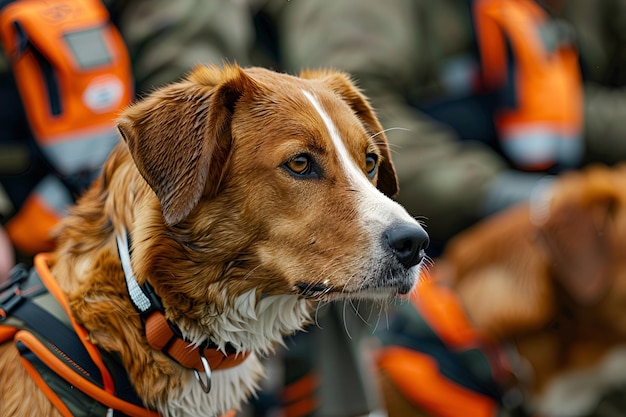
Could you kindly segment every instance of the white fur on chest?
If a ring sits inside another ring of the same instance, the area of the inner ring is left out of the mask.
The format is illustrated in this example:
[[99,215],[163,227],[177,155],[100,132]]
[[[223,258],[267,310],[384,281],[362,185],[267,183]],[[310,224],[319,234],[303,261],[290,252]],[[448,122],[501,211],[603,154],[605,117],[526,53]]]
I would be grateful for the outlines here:
[[214,416],[240,406],[258,387],[258,382],[263,376],[264,370],[258,355],[264,356],[273,352],[275,345],[283,343],[283,335],[287,335],[301,329],[310,318],[308,302],[293,295],[266,296],[257,301],[256,291],[251,291],[238,297],[233,305],[221,314],[207,319],[208,328],[181,329],[187,339],[199,344],[203,343],[209,333],[212,341],[218,345],[219,349],[225,350],[227,342],[239,352],[249,352],[250,356],[241,364],[229,369],[213,372],[211,392],[207,394],[203,392],[192,371],[188,372],[180,390],[175,390],[170,393],[167,404],[159,411],[162,415],[170,417],[195,416],[201,415]]
[[212,388],[208,394],[202,390],[192,371],[186,372],[186,379],[178,390],[172,390],[169,394],[167,403],[160,406],[158,412],[164,417],[183,417],[200,416],[215,417],[233,409],[239,409],[240,405],[246,402],[250,395],[258,389],[258,382],[263,376],[264,371],[262,363],[255,354],[251,354],[243,363],[236,367],[227,370],[212,372]]

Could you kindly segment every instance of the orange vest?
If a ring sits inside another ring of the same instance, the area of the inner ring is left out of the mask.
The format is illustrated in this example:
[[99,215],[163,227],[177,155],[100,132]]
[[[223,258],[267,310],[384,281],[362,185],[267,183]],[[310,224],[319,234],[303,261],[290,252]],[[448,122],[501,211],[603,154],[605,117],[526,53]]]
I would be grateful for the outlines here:
[[519,168],[525,170],[543,170],[557,164],[567,167],[576,166],[580,161],[583,151],[582,131],[583,123],[583,104],[582,83],[577,52],[571,31],[564,23],[551,19],[543,9],[532,0],[474,0],[472,10],[481,67],[481,86],[487,92],[512,88],[515,102],[512,107],[500,107],[494,115],[494,120],[504,154]]

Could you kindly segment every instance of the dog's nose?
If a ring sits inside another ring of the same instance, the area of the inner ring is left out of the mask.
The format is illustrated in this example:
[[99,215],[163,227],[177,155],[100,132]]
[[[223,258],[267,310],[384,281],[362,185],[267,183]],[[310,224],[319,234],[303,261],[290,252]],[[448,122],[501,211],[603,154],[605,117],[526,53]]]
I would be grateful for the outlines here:
[[429,245],[429,236],[421,226],[412,224],[394,225],[384,233],[384,238],[399,262],[407,268],[417,265],[422,260],[425,255],[424,251]]

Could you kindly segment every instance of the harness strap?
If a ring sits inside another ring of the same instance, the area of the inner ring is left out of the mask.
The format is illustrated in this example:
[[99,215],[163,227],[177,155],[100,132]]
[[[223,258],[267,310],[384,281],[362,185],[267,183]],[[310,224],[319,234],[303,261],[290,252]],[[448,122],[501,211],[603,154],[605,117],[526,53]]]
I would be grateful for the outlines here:
[[[40,340],[31,333],[21,330],[15,336],[16,344],[22,357],[26,357],[29,352],[33,352],[40,361],[72,386],[99,402],[114,410],[121,410],[126,415],[133,417],[159,417],[157,413],[126,401],[113,394],[104,391],[101,387],[86,380],[75,372],[68,372],[68,369],[64,362],[59,360]],[[56,401],[48,396],[58,409],[59,408],[58,397],[55,392]],[[27,370],[32,377],[33,375],[33,367],[27,365]],[[38,383],[40,389],[48,385]],[[44,388],[44,393],[48,395],[50,394]],[[26,363],[23,359],[21,363]]]
[[[64,294],[47,268],[52,255],[42,254],[35,257],[35,267],[28,278],[29,283],[25,284],[24,274],[29,275],[23,270],[17,270],[7,289],[3,293],[0,308],[0,322],[10,317],[20,320],[22,324],[17,326],[2,326],[4,336],[12,336],[19,353],[21,361],[28,372],[43,392],[64,416],[71,416],[89,407],[97,415],[96,409],[101,410],[100,415],[114,416],[116,410],[133,417],[158,417],[158,414],[144,408],[141,401],[132,388],[126,373],[108,353],[99,351],[97,347],[87,340],[86,330],[77,324],[69,312],[69,306]],[[48,291],[34,291],[35,298],[26,287],[39,278]],[[115,380],[105,362],[104,354],[108,364],[115,368]],[[88,407],[83,401],[96,400]],[[81,393],[87,396],[84,400],[77,400]]]
[[24,299],[18,307],[13,311],[12,315],[21,320],[31,329],[44,339],[48,341],[49,345],[63,358],[67,358],[67,363],[77,374],[93,383],[101,385],[102,381],[101,373],[97,366],[94,364],[85,348],[74,332],[55,317],[29,299]]
[[97,347],[88,340],[87,331],[74,320],[65,295],[50,272],[48,265],[52,258],[52,254],[46,253],[37,255],[34,260],[35,269],[46,287],[62,307],[76,333],[79,339],[80,343],[85,349],[91,359],[97,367],[101,374],[104,390],[110,393],[114,393],[114,384],[113,379],[104,363]]

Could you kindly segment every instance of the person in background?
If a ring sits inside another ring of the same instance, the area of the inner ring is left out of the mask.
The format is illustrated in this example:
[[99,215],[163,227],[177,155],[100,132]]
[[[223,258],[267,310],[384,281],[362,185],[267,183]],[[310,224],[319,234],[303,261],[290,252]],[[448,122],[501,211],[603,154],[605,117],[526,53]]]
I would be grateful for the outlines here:
[[285,22],[289,36],[282,37],[288,68],[331,66],[351,73],[377,110],[395,153],[393,157],[400,179],[400,201],[413,215],[423,217],[431,239],[430,255],[436,256],[450,237],[482,218],[520,201],[527,200],[547,183],[546,176],[594,162],[614,163],[626,159],[626,126],[622,121],[626,115],[626,0],[602,0],[591,3],[584,0],[507,1],[493,0],[391,0],[387,2],[352,0],[341,1],[322,0],[314,2],[295,2]]

